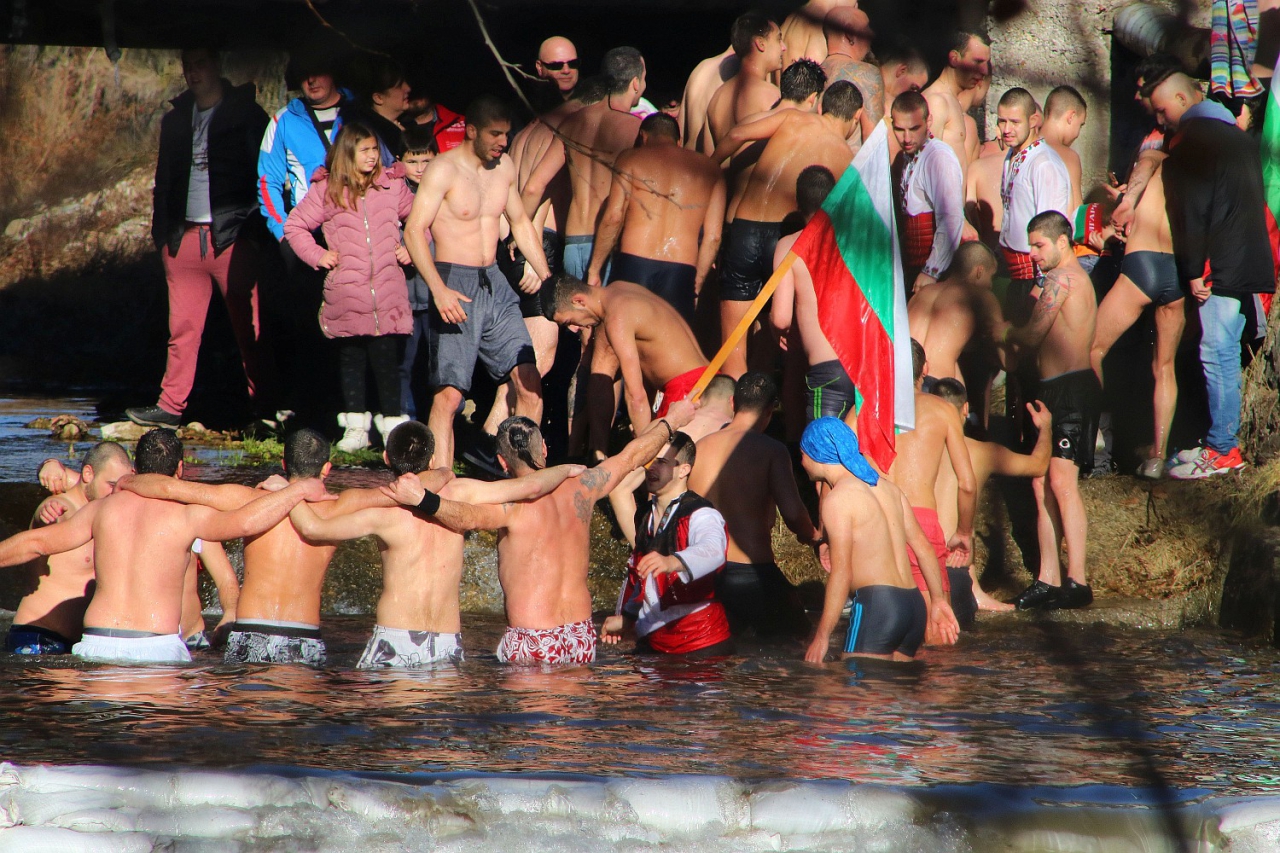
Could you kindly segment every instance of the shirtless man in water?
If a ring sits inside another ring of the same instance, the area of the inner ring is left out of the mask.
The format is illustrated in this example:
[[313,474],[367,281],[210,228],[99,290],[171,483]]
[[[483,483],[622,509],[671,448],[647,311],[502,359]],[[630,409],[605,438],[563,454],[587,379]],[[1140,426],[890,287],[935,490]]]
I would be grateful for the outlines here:
[[679,147],[677,121],[663,113],[649,115],[640,125],[640,147],[619,154],[609,196],[598,224],[586,283],[596,286],[603,284],[603,267],[616,246],[619,250],[612,263],[609,280],[638,283],[665,299],[692,325],[696,301],[719,247],[726,202],[722,171],[706,155]]
[[[71,551],[93,541],[97,588],[84,616],[84,637],[71,652],[91,660],[169,663],[190,661],[190,654],[179,633],[185,575],[195,539],[217,541],[259,534],[282,520],[298,501],[329,499],[320,480],[314,479],[296,483],[276,493],[266,494],[236,511],[223,513],[207,508],[147,499],[123,490],[87,504],[62,523],[19,533],[0,544],[0,566],[18,565],[36,558]],[[155,429],[140,438],[136,451],[136,469],[142,473],[176,474],[182,465],[182,446],[173,430]]]
[[774,21],[762,13],[751,11],[736,18],[731,31],[732,46],[739,61],[738,73],[714,92],[709,103],[700,149],[708,152],[716,148],[729,131],[747,117],[772,108],[780,98],[779,88],[769,78],[783,69],[785,52],[780,30]]
[[964,120],[965,111],[957,97],[963,92],[975,88],[990,72],[990,45],[981,35],[959,31],[954,37],[951,49],[948,53],[948,65],[923,93],[928,102],[933,121],[933,135],[950,145],[966,170],[970,161],[967,126]]
[[[592,287],[563,273],[553,280],[553,297],[547,301],[548,317],[571,331],[603,327],[606,346],[597,346],[592,367],[592,375],[605,376],[610,386],[619,368],[625,387],[626,408],[635,434],[643,432],[652,418],[648,389],[664,395],[655,416],[661,418],[674,402],[685,399],[708,364],[690,328],[669,303],[639,285],[619,281],[606,288]],[[593,430],[591,451],[603,451],[607,437]]]
[[[972,557],[973,522],[976,506],[976,482],[964,439],[963,422],[954,408],[938,398],[920,391],[926,365],[923,348],[913,338],[912,347],[915,390],[915,428],[898,436],[896,456],[887,474],[888,478],[901,489],[940,566],[946,566],[951,560],[957,565],[970,565]],[[948,539],[943,536],[935,494],[938,472],[944,455],[950,462],[958,481],[958,523],[954,535]],[[913,548],[910,561],[915,581],[922,594],[927,594],[926,579],[921,570],[922,556]],[[944,571],[942,584],[949,594],[950,582]],[[936,642],[937,638],[930,636],[928,642]]]
[[[672,406],[666,418],[653,422],[621,451],[580,476],[567,480],[546,496],[524,503],[470,506],[460,503],[461,518],[446,521],[457,530],[493,529],[498,531],[499,578],[504,592],[508,627],[497,649],[498,660],[511,664],[586,665],[595,659],[596,632],[592,623],[592,600],[587,584],[590,550],[590,525],[595,503],[608,495],[631,470],[655,458],[677,429],[689,421],[696,408],[685,400]],[[498,445],[502,465],[519,479],[545,468],[546,445],[537,426],[526,418],[512,417],[499,428]],[[400,478],[391,488],[401,502],[412,507],[428,499],[416,478]]]
[[[466,142],[432,160],[425,171],[404,229],[404,240],[414,265],[432,293],[436,342],[430,380],[435,389],[429,422],[437,441],[436,467],[451,468],[454,456],[453,421],[469,388],[477,361],[482,359],[494,382],[501,383],[510,378],[516,390],[516,411],[540,419],[542,410],[541,383],[532,342],[521,317],[518,298],[496,264],[500,217],[506,214],[516,243],[532,270],[518,285],[525,293],[535,293],[550,273],[542,248],[542,242],[522,204],[512,160],[504,154],[511,122],[505,106],[493,97],[482,97],[470,103],[466,115]],[[434,243],[434,254],[426,236],[429,230]]]
[[579,110],[560,123],[559,131],[572,145],[557,136],[549,145],[520,192],[526,211],[532,216],[542,203],[546,189],[567,163],[573,195],[566,216],[561,223],[564,240],[563,270],[578,278],[585,278],[592,253],[592,245],[601,207],[609,196],[614,163],[620,153],[635,146],[641,119],[631,114],[646,89],[646,71],[643,56],[633,47],[618,47],[607,52],[602,61],[600,74],[608,80],[608,93],[604,100]]
[[[991,475],[1032,478],[1045,476],[1052,453],[1052,417],[1042,403],[1027,403],[1030,419],[1038,431],[1036,443],[1030,455],[1019,453],[995,442],[980,441],[966,435],[965,444],[974,470],[976,494],[980,496]],[[1005,611],[1014,609],[1012,605],[997,600],[980,587],[976,565],[947,567],[950,580],[952,606],[962,626],[966,627],[972,621],[974,610]],[[954,535],[958,522],[958,481],[948,459],[943,457],[935,490],[938,509],[938,521],[946,538]],[[969,417],[968,393],[961,381],[944,377],[936,383],[930,393],[953,405],[964,421]]]
[[997,260],[993,251],[982,242],[962,243],[957,250],[948,273],[942,280],[924,287],[915,293],[908,304],[908,318],[911,337],[922,344],[931,376],[938,378],[946,377],[964,381],[959,366],[960,354],[976,339],[988,339],[1003,319],[998,300],[992,291],[992,281],[997,269]]
[[[1085,576],[1087,517],[1078,484],[1080,469],[1091,469],[1103,390],[1089,358],[1095,331],[1097,310],[1094,286],[1076,258],[1072,247],[1070,222],[1058,211],[1047,211],[1032,218],[1027,228],[1032,258],[1046,277],[1028,324],[1014,329],[1007,322],[998,336],[1009,344],[1035,351],[1040,378],[1039,397],[1052,415],[1054,448],[1047,475],[1033,480],[1038,512],[1037,528],[1041,561],[1037,580],[1014,600],[1018,609],[1086,607],[1094,598]],[[1065,540],[1068,555],[1067,578],[1063,582],[1060,553]]]
[[857,86],[863,98],[863,109],[858,127],[853,130],[849,139],[850,150],[855,154],[874,129],[877,122],[883,118],[886,104],[881,70],[864,59],[870,52],[873,37],[867,14],[854,7],[839,7],[829,12],[822,27],[827,46],[827,57],[821,64],[829,85],[841,80],[847,80]]
[[[804,659],[821,664],[826,658],[830,637],[851,594],[854,599],[848,634],[842,649],[843,657],[860,656],[911,661],[928,632],[944,643],[955,643],[959,628],[943,587],[940,566],[904,495],[860,453],[856,436],[848,425],[834,418],[821,418],[808,425],[801,442],[802,464],[810,479],[830,487],[820,509],[824,529],[828,531],[831,567],[821,619]],[[913,582],[907,551],[916,551],[928,588],[927,605]]]
[[709,154],[712,147],[709,136],[704,138],[703,134],[710,100],[718,89],[737,74],[740,66],[739,60],[731,45],[715,56],[702,60],[690,74],[684,90],[678,120],[682,134],[681,138],[683,147]]
[[727,427],[697,440],[697,457],[688,487],[709,500],[724,515],[729,536],[726,567],[717,578],[717,598],[725,605],[735,637],[750,627],[759,636],[804,639],[810,627],[797,591],[777,566],[771,539],[779,515],[801,543],[817,548],[822,542],[801,499],[786,446],[764,434],[777,403],[777,385],[767,373],[749,372],[738,379],[733,396],[734,417]]
[[[311,542],[333,542],[374,535],[379,541],[383,572],[383,590],[378,602],[374,630],[356,667],[364,669],[387,667],[412,668],[462,660],[459,589],[464,565],[462,535],[433,520],[425,520],[399,506],[370,507],[347,513],[317,513],[311,506],[298,505],[289,515],[293,524]],[[498,503],[536,498],[551,491],[568,477],[584,470],[579,466],[560,466],[520,479],[489,483],[453,478],[436,492],[444,499],[469,503]],[[396,427],[389,436],[384,457],[394,476],[414,475],[425,489],[435,443],[426,425],[411,420]]]
[[1147,305],[1155,304],[1156,343],[1153,354],[1152,367],[1155,379],[1154,404],[1154,438],[1149,457],[1139,468],[1139,477],[1158,479],[1164,476],[1169,434],[1177,401],[1178,390],[1174,361],[1185,325],[1184,297],[1175,260],[1163,182],[1163,166],[1157,164],[1136,207],[1130,224],[1119,278],[1097,309],[1097,328],[1090,355],[1091,364],[1100,381],[1104,381],[1102,366],[1104,358],[1116,341],[1138,318]]
[[[843,80],[827,88],[821,99],[821,115],[786,109],[733,129],[711,158],[720,162],[742,144],[758,140],[768,140],[746,184],[729,203],[733,220],[726,229],[721,257],[721,329],[725,338],[735,329],[773,271],[774,250],[781,235],[782,220],[797,210],[796,179],[805,168],[816,165],[825,167],[838,179],[852,159],[846,140],[849,130],[858,122],[862,107],[860,91],[852,83]],[[744,339],[725,362],[724,373],[737,377],[747,370],[747,346]]]
[[[20,601],[5,641],[6,652],[26,655],[69,654],[73,645],[80,639],[85,611],[93,594],[95,577],[93,544],[91,542],[70,551],[37,559],[25,568],[29,590]],[[132,472],[132,464],[122,445],[106,440],[96,445],[85,455],[79,480],[75,485],[42,501],[33,515],[31,527],[35,529],[51,523],[65,523],[88,504],[113,493],[119,480]]]

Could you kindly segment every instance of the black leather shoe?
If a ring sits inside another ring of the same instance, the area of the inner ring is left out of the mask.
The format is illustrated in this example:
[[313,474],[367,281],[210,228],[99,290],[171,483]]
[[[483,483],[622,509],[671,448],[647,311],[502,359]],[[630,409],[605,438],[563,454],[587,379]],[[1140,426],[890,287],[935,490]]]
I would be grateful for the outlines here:
[[1051,607],[1058,598],[1062,588],[1049,585],[1037,579],[1036,581],[1015,598],[1012,602],[1018,610],[1026,610],[1039,609]]
[[1089,606],[1093,600],[1093,594],[1090,586],[1077,583],[1073,580],[1067,579],[1062,586],[1058,595],[1052,602],[1045,606],[1049,609],[1077,609]]
[[125,410],[126,416],[136,424],[143,426],[176,428],[181,425],[181,416],[169,412],[156,405],[141,407],[133,407]]

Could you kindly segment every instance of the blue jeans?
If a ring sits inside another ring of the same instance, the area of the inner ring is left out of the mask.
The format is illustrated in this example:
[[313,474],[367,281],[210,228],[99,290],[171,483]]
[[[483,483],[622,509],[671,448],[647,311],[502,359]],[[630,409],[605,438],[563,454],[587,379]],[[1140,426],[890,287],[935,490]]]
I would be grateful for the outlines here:
[[[414,310],[413,315],[413,331],[407,339],[399,372],[401,387],[401,407],[404,412],[414,418],[429,413],[431,404],[429,377],[430,365],[426,363],[430,357],[431,333],[429,319],[430,310]],[[415,366],[421,353],[423,365]]]
[[[592,254],[594,242],[594,235],[566,236],[564,243],[562,268],[565,273],[585,281]],[[602,281],[609,281],[612,258],[606,261],[601,273]]]
[[1210,428],[1204,444],[1220,453],[1227,453],[1237,446],[1236,436],[1239,428],[1242,397],[1241,342],[1245,324],[1241,301],[1231,297],[1212,295],[1199,307],[1202,329],[1200,356],[1206,380],[1210,419]]

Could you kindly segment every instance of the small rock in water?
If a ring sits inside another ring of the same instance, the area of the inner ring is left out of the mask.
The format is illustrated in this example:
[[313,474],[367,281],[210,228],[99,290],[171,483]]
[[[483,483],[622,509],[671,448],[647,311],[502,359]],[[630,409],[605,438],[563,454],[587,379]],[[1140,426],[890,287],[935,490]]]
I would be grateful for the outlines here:
[[103,424],[101,432],[104,440],[128,441],[136,441],[151,428],[136,424],[131,421]]
[[83,440],[89,436],[90,428],[88,424],[73,415],[63,415],[53,416],[49,427],[54,437],[61,440],[68,441]]

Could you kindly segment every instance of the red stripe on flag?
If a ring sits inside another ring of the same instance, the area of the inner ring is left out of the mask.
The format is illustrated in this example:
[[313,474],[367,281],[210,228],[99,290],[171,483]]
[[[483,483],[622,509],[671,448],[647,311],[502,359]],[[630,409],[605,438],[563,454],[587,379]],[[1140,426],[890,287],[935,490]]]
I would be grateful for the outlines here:
[[863,399],[857,416],[858,434],[862,451],[886,472],[896,457],[894,347],[890,335],[866,298],[841,255],[830,219],[825,211],[818,211],[792,249],[804,261],[813,281],[817,301],[819,325]]

